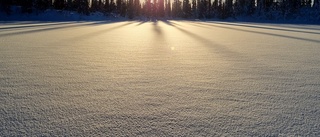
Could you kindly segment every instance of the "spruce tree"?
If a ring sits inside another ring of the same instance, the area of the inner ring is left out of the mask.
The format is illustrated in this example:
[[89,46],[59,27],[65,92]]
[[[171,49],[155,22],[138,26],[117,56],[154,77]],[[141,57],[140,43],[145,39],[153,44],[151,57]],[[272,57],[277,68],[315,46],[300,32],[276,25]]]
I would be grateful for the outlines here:
[[185,18],[189,18],[191,14],[191,6],[189,0],[183,0],[183,10],[182,8],[183,12],[183,17]]
[[157,18],[158,16],[158,4],[157,0],[153,0],[153,2],[152,6],[153,4],[152,9],[152,16]]
[[134,16],[140,16],[141,8],[140,0],[134,0]]
[[11,0],[0,0],[0,11],[2,11],[6,13],[8,15],[12,14],[11,13],[11,9],[10,9],[12,2],[11,4]]
[[134,17],[134,4],[133,0],[128,0],[127,9],[127,14],[129,19],[133,19]]
[[33,1],[31,0],[23,0],[21,3],[21,9],[22,13],[32,13]]
[[69,10],[73,10],[73,1],[71,0],[66,0],[66,9]]
[[197,15],[197,5],[196,0],[192,0],[192,13],[193,17],[196,17]]
[[158,13],[159,17],[164,17],[165,13],[164,8],[164,0],[159,0],[158,3]]
[[320,9],[320,0],[314,0],[313,8]]
[[116,10],[119,15],[121,13],[122,5],[122,0],[116,0]]
[[110,4],[109,0],[105,0],[105,2],[103,6],[103,11],[106,16],[110,11]]
[[213,14],[214,17],[217,17],[218,7],[219,9],[218,0],[213,0],[212,6]]
[[121,0],[120,14],[120,16],[125,17],[127,12],[127,4],[125,0]]
[[75,0],[75,5],[77,8],[78,13],[82,14],[89,15],[89,4],[88,0]]
[[94,11],[92,12],[98,11],[99,4],[98,0],[91,0],[91,9],[90,7],[91,11]]
[[233,12],[233,1],[231,0],[225,0],[225,5],[224,14],[226,18],[232,16]]
[[109,8],[109,12],[113,12],[112,13],[116,11],[116,5],[114,0],[110,0],[110,2],[109,6],[110,4]]
[[171,4],[171,0],[168,0],[166,8],[167,15],[168,17],[172,17],[172,11]]
[[55,9],[61,10],[65,8],[65,1],[63,0],[54,0],[54,4],[53,4]]

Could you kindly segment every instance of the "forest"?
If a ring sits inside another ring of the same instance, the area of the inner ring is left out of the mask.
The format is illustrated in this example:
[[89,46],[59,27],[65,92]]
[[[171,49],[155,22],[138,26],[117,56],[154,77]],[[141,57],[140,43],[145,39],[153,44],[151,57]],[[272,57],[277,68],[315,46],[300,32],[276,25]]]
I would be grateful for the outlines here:
[[318,19],[320,19],[320,0],[181,0],[146,0],[142,2],[139,0],[0,0],[0,11],[10,15],[12,12],[12,6],[19,7],[21,13],[25,13],[42,12],[49,9],[62,10],[75,11],[81,14],[88,15],[94,12],[101,12],[107,16],[111,15],[115,15],[129,18],[130,19],[137,17],[156,18],[184,18],[188,19],[193,18],[219,18],[223,19],[231,17],[253,16],[260,16],[268,19],[283,18],[290,18],[298,16],[313,16]]

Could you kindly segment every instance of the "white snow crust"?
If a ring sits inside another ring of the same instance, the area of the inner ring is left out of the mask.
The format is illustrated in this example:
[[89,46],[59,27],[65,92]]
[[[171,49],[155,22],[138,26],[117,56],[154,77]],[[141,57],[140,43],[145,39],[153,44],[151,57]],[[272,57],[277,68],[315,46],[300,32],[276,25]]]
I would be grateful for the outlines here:
[[45,22],[41,21],[33,22],[0,22],[0,136],[159,136],[320,136],[320,25],[246,23],[242,22],[195,21],[168,21],[125,21],[121,22],[109,21],[79,22]]

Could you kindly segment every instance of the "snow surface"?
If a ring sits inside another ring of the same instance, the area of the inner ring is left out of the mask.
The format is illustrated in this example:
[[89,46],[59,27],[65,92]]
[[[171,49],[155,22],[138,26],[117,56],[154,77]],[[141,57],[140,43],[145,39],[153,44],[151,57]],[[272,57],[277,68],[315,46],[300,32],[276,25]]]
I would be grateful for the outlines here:
[[0,136],[162,136],[320,136],[320,25],[269,24],[207,21],[208,22],[194,21],[133,21],[113,22],[109,21],[91,22],[39,22],[1,22],[0,27]]

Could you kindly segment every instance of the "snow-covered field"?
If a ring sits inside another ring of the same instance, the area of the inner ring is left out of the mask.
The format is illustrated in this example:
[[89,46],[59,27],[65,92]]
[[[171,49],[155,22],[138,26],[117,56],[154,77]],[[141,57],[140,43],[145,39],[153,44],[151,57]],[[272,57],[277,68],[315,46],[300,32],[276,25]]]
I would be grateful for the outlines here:
[[171,21],[152,21],[146,22],[132,21],[118,22],[103,21],[99,22],[0,22],[0,136],[126,136],[314,136],[320,136],[320,25],[261,24],[229,22]]

